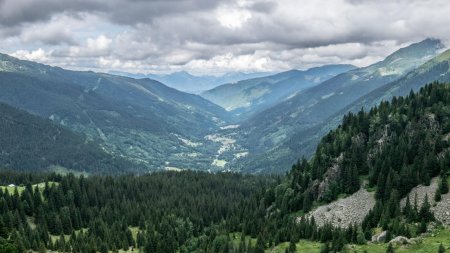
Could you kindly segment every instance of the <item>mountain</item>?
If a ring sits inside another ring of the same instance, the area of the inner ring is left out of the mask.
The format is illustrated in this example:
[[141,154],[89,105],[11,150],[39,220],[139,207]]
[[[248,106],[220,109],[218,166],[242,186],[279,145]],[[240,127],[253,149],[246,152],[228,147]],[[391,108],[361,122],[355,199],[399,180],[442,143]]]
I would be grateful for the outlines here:
[[373,91],[359,99],[346,108],[347,111],[353,111],[358,110],[363,107],[363,108],[368,109],[378,104],[382,101],[389,101],[395,96],[405,96],[411,91],[417,91],[426,84],[437,81],[438,82],[450,82],[450,50],[446,50],[434,58],[428,61],[416,69],[413,70],[401,78],[393,82],[387,84]]
[[339,125],[322,138],[312,159],[298,161],[284,177],[244,175],[238,173],[174,172],[157,172],[141,176],[125,175],[113,177],[82,177],[37,173],[21,173],[14,171],[0,171],[0,252],[50,251],[55,252],[94,252],[123,251],[166,253],[184,252],[243,253],[286,252],[392,252],[394,247],[400,252],[445,252],[450,236],[448,211],[450,207],[450,84],[434,84],[425,86],[418,92],[383,103],[367,112],[347,113]]
[[[382,231],[386,231],[389,235],[376,241],[389,243],[391,239],[400,236],[413,238],[429,231],[427,224],[432,221],[450,224],[450,220],[445,214],[450,206],[448,189],[450,161],[450,84],[433,83],[422,87],[419,92],[383,102],[369,111],[345,114],[338,127],[332,130],[321,139],[311,160],[302,159],[293,165],[285,181],[268,191],[260,210],[267,210],[263,217],[277,217],[280,213],[293,218],[299,226],[321,226],[321,232],[339,227],[348,235],[359,233],[362,237],[347,236],[346,243],[363,244]],[[278,224],[268,218],[263,224],[276,236],[277,232],[272,224]],[[330,233],[325,232],[334,247],[339,244]],[[300,238],[309,238],[304,233],[300,232]],[[351,206],[356,213],[346,212]],[[319,236],[315,237],[323,242],[325,236]],[[286,216],[274,219],[281,222]],[[251,225],[258,220],[248,220]],[[286,226],[279,225],[279,231]],[[313,217],[315,222],[307,221]]]
[[0,167],[26,171],[41,171],[45,170],[70,171],[94,173],[119,174],[135,170],[137,166],[120,158],[116,158],[106,152],[98,145],[79,134],[74,133],[64,127],[55,124],[49,120],[38,117],[21,110],[0,103],[0,142],[1,146],[0,159]]
[[219,85],[226,83],[234,82],[246,79],[259,77],[268,75],[271,73],[265,72],[253,72],[249,73],[237,72],[229,72],[222,75],[217,76],[209,75],[203,75],[201,76],[193,75],[185,71],[174,72],[169,74],[162,75],[154,74],[136,74],[116,71],[112,71],[109,73],[119,75],[126,76],[138,79],[145,78],[149,78],[163,83],[170,87],[174,88],[181,91],[196,94],[198,94],[202,92],[213,88]]
[[296,93],[311,87],[337,75],[355,68],[353,65],[325,65],[325,66],[313,68],[304,71],[296,70],[292,70],[265,77],[256,78],[240,81],[236,83],[228,83],[202,93],[201,96],[219,105],[229,111],[245,119],[286,99],[291,96],[294,96]]
[[48,118],[75,131],[86,135],[93,140],[101,140],[105,149],[112,154],[126,157],[142,165],[143,170],[170,167],[201,169],[209,169],[211,164],[209,153],[213,152],[218,144],[205,140],[204,136],[229,120],[228,113],[218,106],[198,96],[181,92],[150,79],[136,79],[100,73],[71,71],[27,61],[23,61],[6,55],[0,55],[0,101],[44,118]]
[[343,115],[348,112],[357,112],[363,108],[367,110],[379,104],[383,101],[388,101],[395,97],[404,96],[408,95],[411,91],[419,91],[425,84],[435,82],[450,82],[450,49],[442,53],[395,81],[388,83],[363,96],[340,111],[330,117],[325,121],[313,129],[309,129],[305,131],[300,131],[291,139],[296,140],[302,140],[300,145],[295,141],[283,143],[283,148],[291,150],[298,154],[311,154],[315,147],[318,139],[323,136],[340,123]]
[[[311,154],[320,137],[327,132],[317,133],[316,129],[328,122],[330,117],[338,113],[342,117],[345,113],[345,108],[360,98],[379,88],[400,78],[412,70],[418,67],[438,54],[444,46],[439,40],[427,39],[401,49],[388,56],[385,60],[363,68],[355,69],[339,75],[311,88],[305,90],[283,102],[256,115],[242,124],[239,130],[239,143],[248,149],[249,155],[240,160],[235,161],[241,166],[252,171],[258,171],[265,168],[271,171],[277,171],[287,167],[289,163],[293,163],[298,156]],[[300,148],[307,144],[311,148],[307,150]],[[285,160],[285,163],[278,163]],[[328,130],[332,129],[331,125]]]

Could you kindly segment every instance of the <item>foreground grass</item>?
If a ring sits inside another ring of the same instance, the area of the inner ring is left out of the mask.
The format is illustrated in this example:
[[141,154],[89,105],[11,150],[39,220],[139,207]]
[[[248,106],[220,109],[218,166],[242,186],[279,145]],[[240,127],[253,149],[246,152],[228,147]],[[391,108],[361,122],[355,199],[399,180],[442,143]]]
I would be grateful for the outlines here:
[[[403,245],[394,247],[396,253],[407,253],[411,252],[424,253],[437,253],[440,244],[442,243],[447,250],[447,252],[450,252],[450,229],[438,229],[432,234],[423,238],[422,242],[417,244],[411,245]],[[388,245],[386,242],[381,244],[352,245],[346,245],[346,251],[342,252],[360,253],[364,252],[373,253],[385,253],[387,249]],[[322,243],[305,240],[300,240],[296,245],[296,253],[320,253],[322,247]],[[286,242],[278,245],[270,249],[266,249],[266,253],[284,253],[286,249],[290,244]]]
[[[320,252],[322,245],[322,243],[305,240],[300,240],[296,245],[296,252],[300,252],[311,253]],[[285,242],[265,251],[268,253],[284,253],[287,247],[288,248],[289,247],[289,243]]]
[[[442,243],[446,249],[450,249],[450,229],[439,229],[432,233],[431,235],[424,237],[422,242],[417,244],[399,246],[395,247],[395,252],[400,253],[414,252],[423,253],[437,253],[440,244]],[[350,252],[364,252],[364,251],[377,253],[380,252],[386,252],[387,244],[369,244],[365,245],[358,245],[353,247]]]

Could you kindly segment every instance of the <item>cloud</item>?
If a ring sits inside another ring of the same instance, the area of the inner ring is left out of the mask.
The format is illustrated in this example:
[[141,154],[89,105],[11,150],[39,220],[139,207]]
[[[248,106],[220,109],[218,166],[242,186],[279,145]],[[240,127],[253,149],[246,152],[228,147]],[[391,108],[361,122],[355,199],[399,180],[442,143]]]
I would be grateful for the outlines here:
[[397,1],[339,0],[316,1],[312,0],[149,0],[0,0],[0,35],[4,42],[1,49],[24,58],[41,49],[46,55],[34,59],[78,69],[89,68],[106,71],[113,69],[148,72],[167,71],[184,69],[195,72],[246,71],[274,71],[292,68],[304,68],[330,63],[348,63],[364,66],[381,59],[398,48],[428,37],[433,37],[450,40],[450,7],[446,0],[401,0]]
[[43,62],[47,62],[49,58],[49,54],[42,49],[40,47],[39,49],[32,51],[23,50],[19,50],[11,54],[13,56],[22,59],[33,61]]
[[92,38],[87,38],[84,44],[75,46],[71,46],[68,48],[61,50],[57,50],[52,53],[53,56],[65,57],[82,58],[86,58],[106,56],[110,54],[111,52],[112,39],[103,35],[99,35],[98,37]]

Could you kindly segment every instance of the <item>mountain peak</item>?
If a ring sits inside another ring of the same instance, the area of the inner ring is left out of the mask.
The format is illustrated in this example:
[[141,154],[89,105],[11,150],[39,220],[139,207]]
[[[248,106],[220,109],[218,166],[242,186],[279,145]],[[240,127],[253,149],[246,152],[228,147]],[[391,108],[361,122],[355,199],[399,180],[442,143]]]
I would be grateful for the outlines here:
[[400,49],[388,56],[385,60],[389,62],[402,58],[421,58],[425,57],[434,56],[437,52],[445,47],[441,40],[432,38],[428,38],[421,41]]

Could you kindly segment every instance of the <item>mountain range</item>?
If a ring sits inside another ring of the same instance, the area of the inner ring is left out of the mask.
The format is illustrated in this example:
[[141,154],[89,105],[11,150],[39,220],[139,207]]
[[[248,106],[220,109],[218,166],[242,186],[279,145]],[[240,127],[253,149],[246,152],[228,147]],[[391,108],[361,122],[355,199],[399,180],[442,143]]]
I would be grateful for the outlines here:
[[[306,70],[292,70],[262,77],[248,79],[222,85],[204,92],[200,96],[176,90],[158,81],[147,78],[134,79],[130,77],[87,71],[72,71],[14,58],[4,54],[0,54],[0,102],[47,120],[62,127],[65,131],[90,143],[108,156],[114,157],[140,173],[162,169],[171,170],[189,169],[212,171],[228,170],[255,173],[267,172],[276,173],[286,171],[295,160],[303,156],[310,157],[320,138],[338,125],[343,115],[350,111],[355,112],[362,107],[367,109],[393,97],[408,94],[410,90],[417,90],[428,82],[439,81],[448,81],[450,54],[439,40],[427,39],[396,51],[381,61],[361,69],[350,65],[327,65]],[[59,166],[69,169],[81,170],[79,166],[46,163],[44,167]]]
[[255,114],[273,106],[290,97],[294,96],[299,92],[319,84],[337,75],[348,71],[355,68],[353,65],[326,65],[319,67],[313,68],[303,71],[294,69],[289,71],[279,73],[274,75],[245,80],[234,83],[225,84],[201,93],[201,96],[219,105],[242,119],[246,119]]
[[168,74],[146,74],[132,73],[117,71],[109,71],[110,74],[125,76],[138,79],[147,78],[153,79],[163,83],[168,86],[184,92],[198,94],[204,91],[212,89],[220,85],[227,83],[231,83],[236,82],[242,80],[260,77],[265,76],[271,74],[268,72],[251,72],[247,73],[243,72],[228,72],[224,74],[220,75],[193,75],[185,71],[181,71],[175,72]]
[[[136,79],[100,73],[71,71],[27,61],[23,61],[6,55],[0,55],[0,101],[44,118],[49,119],[74,131],[85,135],[90,139],[101,144],[112,155],[122,157],[139,164],[144,168],[151,170],[167,167],[201,168],[206,169],[210,164],[208,152],[215,148],[216,143],[204,140],[204,135],[218,128],[228,120],[228,113],[218,106],[196,95],[181,92],[150,79]],[[192,163],[193,156],[198,158]]]
[[[336,126],[351,104],[372,92],[386,85],[390,86],[395,81],[412,74],[415,70],[420,71],[427,66],[431,69],[428,80],[435,80],[439,78],[433,75],[435,68],[446,68],[442,65],[438,66],[430,65],[428,60],[442,62],[446,58],[447,54],[436,56],[443,50],[444,46],[438,39],[427,39],[398,50],[381,61],[366,67],[350,70],[303,91],[288,99],[255,115],[249,119],[241,123],[240,127],[236,129],[237,143],[247,149],[248,155],[231,163],[230,166],[237,166],[249,171],[282,171],[300,157],[304,156],[308,157],[312,154],[319,139]],[[371,99],[379,102],[381,98],[386,93],[382,92]],[[416,84],[425,85],[424,80],[417,80]],[[403,91],[408,91],[414,87],[404,87]]]

